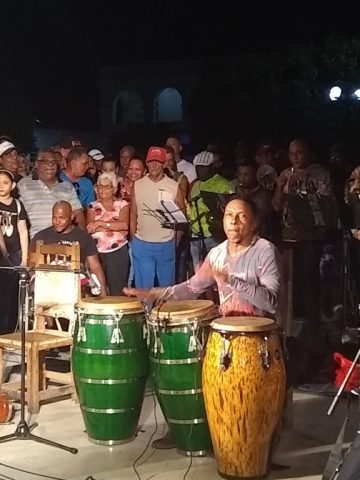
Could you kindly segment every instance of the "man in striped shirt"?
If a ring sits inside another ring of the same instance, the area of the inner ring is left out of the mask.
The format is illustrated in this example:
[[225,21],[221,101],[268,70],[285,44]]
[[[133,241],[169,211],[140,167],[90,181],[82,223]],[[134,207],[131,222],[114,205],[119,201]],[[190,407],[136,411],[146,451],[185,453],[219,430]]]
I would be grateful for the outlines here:
[[75,221],[79,227],[85,229],[86,224],[83,210],[79,201],[75,190],[72,184],[68,182],[63,182],[57,178],[57,163],[54,151],[51,149],[47,150],[43,150],[38,153],[35,165],[37,172],[22,179],[18,184],[20,198],[24,205],[30,224],[30,237],[33,238],[36,233],[52,225],[52,209],[54,204],[61,200],[69,202],[75,216]]

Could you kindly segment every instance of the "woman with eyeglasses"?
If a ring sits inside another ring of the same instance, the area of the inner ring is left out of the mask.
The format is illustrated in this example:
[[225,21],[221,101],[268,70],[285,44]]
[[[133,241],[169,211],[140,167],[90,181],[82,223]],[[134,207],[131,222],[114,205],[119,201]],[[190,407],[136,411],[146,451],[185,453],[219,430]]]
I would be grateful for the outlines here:
[[95,187],[97,200],[89,205],[87,212],[87,230],[97,242],[97,246],[105,274],[110,295],[121,295],[122,290],[127,284],[129,268],[128,242],[127,237],[129,225],[129,205],[125,200],[121,199],[117,200],[115,196],[118,185],[117,179],[115,174],[111,172],[107,172],[100,175],[97,180],[96,189]]

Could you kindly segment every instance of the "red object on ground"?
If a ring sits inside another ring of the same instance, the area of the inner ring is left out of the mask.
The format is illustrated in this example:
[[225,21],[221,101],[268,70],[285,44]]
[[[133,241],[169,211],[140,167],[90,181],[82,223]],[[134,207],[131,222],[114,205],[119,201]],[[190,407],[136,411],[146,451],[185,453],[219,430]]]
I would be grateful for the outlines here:
[[8,422],[12,415],[12,405],[9,404],[9,400],[5,394],[0,394],[0,423],[4,423]]
[[[334,383],[339,389],[346,376],[352,363],[353,362],[341,354],[336,352],[333,356],[334,360],[338,367],[335,371],[335,376]],[[345,386],[344,391],[350,391],[354,389],[359,388],[360,384],[360,365],[356,365]]]

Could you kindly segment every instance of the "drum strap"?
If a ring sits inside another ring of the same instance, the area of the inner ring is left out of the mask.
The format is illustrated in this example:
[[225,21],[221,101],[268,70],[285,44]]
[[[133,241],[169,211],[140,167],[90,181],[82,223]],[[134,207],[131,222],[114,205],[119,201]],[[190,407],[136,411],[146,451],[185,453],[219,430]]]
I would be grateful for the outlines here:
[[349,420],[349,416],[350,396],[349,396],[345,419],[341,428],[339,434],[331,452],[330,453],[328,460],[323,473],[322,480],[332,480],[337,473],[338,469],[342,462],[343,458],[342,450],[343,448],[344,438],[347,424]]

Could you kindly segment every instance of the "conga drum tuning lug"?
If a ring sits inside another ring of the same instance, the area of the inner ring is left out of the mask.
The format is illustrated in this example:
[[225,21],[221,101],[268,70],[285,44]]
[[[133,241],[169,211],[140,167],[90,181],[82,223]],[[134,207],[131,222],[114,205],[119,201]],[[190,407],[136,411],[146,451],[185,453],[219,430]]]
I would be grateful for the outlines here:
[[259,350],[259,354],[261,357],[262,364],[264,369],[269,369],[271,365],[271,359],[269,350],[268,345],[268,337],[264,336],[265,345],[261,345]]

